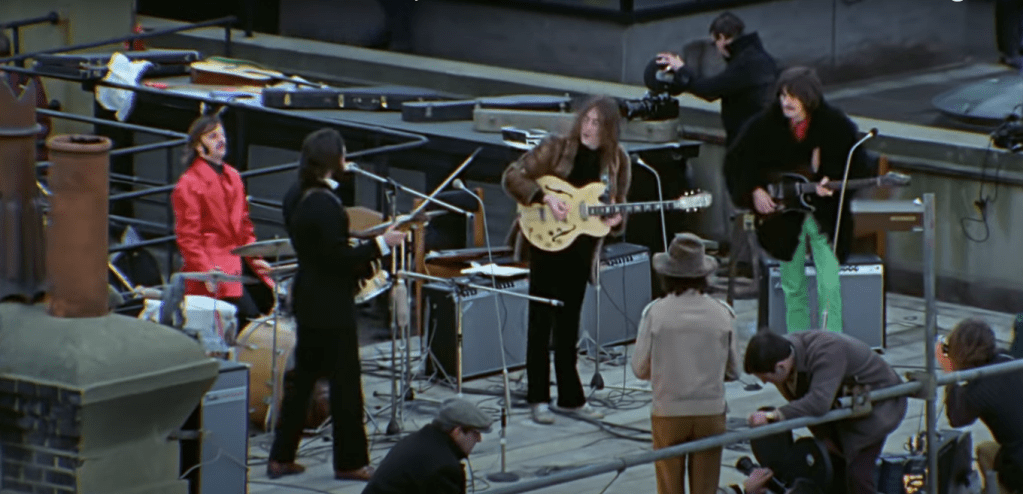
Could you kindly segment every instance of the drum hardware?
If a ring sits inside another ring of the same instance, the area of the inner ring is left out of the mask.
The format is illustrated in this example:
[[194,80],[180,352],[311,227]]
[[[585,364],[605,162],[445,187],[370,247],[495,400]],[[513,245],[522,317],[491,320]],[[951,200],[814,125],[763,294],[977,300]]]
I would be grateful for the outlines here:
[[289,238],[281,238],[254,242],[231,249],[231,254],[237,255],[243,257],[264,257],[275,258],[287,256],[295,256],[296,254]]
[[259,280],[243,275],[231,275],[218,270],[212,270],[205,272],[182,272],[177,274],[181,279],[211,283],[218,286],[220,283],[231,282],[253,283]]

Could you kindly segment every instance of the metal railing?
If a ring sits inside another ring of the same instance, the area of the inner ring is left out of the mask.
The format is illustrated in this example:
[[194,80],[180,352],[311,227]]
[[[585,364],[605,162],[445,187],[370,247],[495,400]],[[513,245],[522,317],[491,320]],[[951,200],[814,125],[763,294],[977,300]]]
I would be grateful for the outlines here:
[[[121,174],[111,174],[111,181],[125,183],[132,186],[144,186],[141,190],[112,194],[109,202],[133,200],[160,194],[168,194],[173,191],[176,177],[172,175],[173,150],[187,142],[187,134],[163,129],[39,108],[37,112],[47,116],[155,135],[169,139],[162,142],[137,145],[111,150],[110,156],[122,156],[164,149],[166,153],[166,174],[163,182]],[[304,122],[337,129],[344,134],[346,130],[356,130],[400,141],[348,152],[345,157],[353,159],[411,149],[427,143],[429,139],[422,135],[348,120],[303,116]],[[175,242],[176,237],[173,233],[173,209],[169,199],[166,203],[166,222],[161,223],[135,218],[113,215],[109,216],[111,222],[138,226],[163,236],[128,245],[117,245],[110,248],[110,253],[142,247],[162,245]],[[261,107],[257,107],[236,101],[197,95],[178,95],[193,101],[235,108],[243,112],[252,111],[293,119],[296,115],[284,110]],[[123,84],[100,80],[88,82],[92,84],[158,96],[168,96],[168,91],[139,85]],[[300,164],[296,161],[285,164],[238,172],[243,179],[295,170]],[[53,74],[10,65],[5,70],[43,77],[76,81],[81,79],[65,74]],[[264,207],[280,208],[280,202],[251,198],[250,203]],[[174,249],[169,249],[165,269],[168,275],[173,266]],[[49,162],[37,163],[37,168],[45,168]],[[247,150],[248,143],[243,140],[241,147]]]
[[[855,412],[849,397],[839,400],[841,406],[817,417],[803,417],[777,422],[754,428],[711,436],[706,438],[639,454],[621,457],[602,463],[579,468],[489,491],[493,494],[509,494],[526,492],[606,473],[621,472],[631,467],[749,440],[756,439],[804,427],[862,416],[870,412],[870,407],[858,407]],[[1023,370],[1023,359],[944,374],[935,380],[936,385],[945,385],[1015,371]],[[870,403],[906,396],[918,395],[926,390],[927,384],[921,381],[912,381],[882,389],[871,391],[869,397]],[[937,467],[935,463],[929,467],[929,472],[937,472]],[[930,474],[928,479],[938,477]],[[928,482],[929,493],[932,484]],[[931,443],[928,439],[928,450]]]
[[[4,29],[11,29],[12,33],[11,40],[11,53],[16,54],[20,53],[20,28],[22,27],[46,23],[54,25],[58,23],[60,19],[59,15],[56,11],[52,11],[43,16],[12,21],[5,23],[0,23],[0,32]],[[23,61],[18,61],[19,65],[23,67]]]
[[223,25],[225,30],[225,52],[226,56],[231,56],[231,29],[238,19],[234,16],[226,16],[220,18],[163,29],[140,33],[136,33],[103,40],[55,48],[20,54],[15,50],[13,55],[5,58],[0,58],[0,63],[15,62],[22,64],[24,60],[32,58],[42,54],[48,54],[70,52],[99,47],[124,43],[133,43],[138,40],[202,28]]

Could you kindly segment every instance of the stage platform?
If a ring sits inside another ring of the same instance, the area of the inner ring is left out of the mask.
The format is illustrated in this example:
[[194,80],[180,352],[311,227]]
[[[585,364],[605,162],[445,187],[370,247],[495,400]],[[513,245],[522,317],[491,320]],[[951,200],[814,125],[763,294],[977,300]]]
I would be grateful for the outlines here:
[[[556,424],[543,427],[532,422],[523,399],[513,397],[514,409],[507,430],[507,468],[525,480],[651,450],[649,435],[622,429],[613,430],[627,437],[620,437],[589,423],[558,415]],[[265,473],[265,463],[271,439],[267,434],[256,434],[250,438],[249,493],[293,494],[313,492],[360,493],[365,484],[332,479],[331,446],[326,435],[303,440],[297,461],[309,468],[304,474],[269,481]],[[362,349],[363,383],[368,411],[367,427],[372,465],[378,465],[398,437],[385,435],[390,413],[389,342],[371,341],[388,333],[376,320],[364,318],[360,323],[366,344]],[[636,379],[627,364],[633,350],[631,346],[610,348],[611,359],[600,364],[606,388],[592,393],[591,403],[606,414],[605,422],[650,431],[648,383]],[[925,301],[891,293],[887,297],[888,348],[883,356],[901,375],[924,366]],[[595,493],[600,492],[617,493],[656,492],[653,464],[628,468],[617,477],[609,473],[536,491],[546,493]],[[456,394],[448,384],[415,379],[412,385],[417,400],[403,404],[402,435],[417,430],[431,420],[439,401]],[[772,385],[755,392],[745,392],[740,382],[726,384],[729,431],[745,428],[745,418],[758,407],[785,403]],[[958,320],[968,317],[981,317],[994,327],[1000,346],[1006,349],[1012,337],[1013,315],[938,302],[938,334],[947,334]],[[474,484],[466,492],[486,492],[506,484],[488,483],[486,475],[501,471],[499,429],[495,426],[469,457]],[[501,377],[493,376],[464,382],[465,397],[496,417],[500,409]],[[924,401],[911,399],[908,412],[900,428],[888,438],[885,453],[902,454],[907,438],[922,429]],[[732,467],[740,456],[751,456],[748,443],[731,445],[724,450],[720,485],[741,482],[743,476]],[[756,319],[756,300],[738,300],[736,328],[740,338],[740,359]],[[512,393],[524,397],[525,381],[523,370],[510,373]],[[595,371],[592,361],[580,357],[580,375],[585,386]],[[975,443],[991,438],[987,428],[978,422],[969,429]],[[942,408],[939,429],[948,427]],[[741,380],[753,383],[757,378],[743,374]],[[418,340],[413,342],[414,355],[419,353]],[[797,436],[810,435],[806,429],[796,431]]]

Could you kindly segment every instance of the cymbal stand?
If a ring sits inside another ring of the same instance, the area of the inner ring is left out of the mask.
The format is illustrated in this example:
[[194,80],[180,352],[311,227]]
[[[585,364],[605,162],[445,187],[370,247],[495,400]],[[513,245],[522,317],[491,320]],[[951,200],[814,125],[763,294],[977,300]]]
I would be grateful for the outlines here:
[[[279,355],[284,353],[278,349],[279,301],[276,301],[272,309],[273,321],[272,350],[271,357],[271,402],[268,407],[268,411],[264,428],[272,435],[275,431],[276,424],[280,413],[278,406],[278,398],[280,395],[280,389],[283,379],[283,370],[278,368],[277,362]],[[284,276],[274,275],[272,271],[269,275],[274,284],[273,295],[276,300],[277,295],[277,287]],[[283,402],[279,407],[283,409]]]

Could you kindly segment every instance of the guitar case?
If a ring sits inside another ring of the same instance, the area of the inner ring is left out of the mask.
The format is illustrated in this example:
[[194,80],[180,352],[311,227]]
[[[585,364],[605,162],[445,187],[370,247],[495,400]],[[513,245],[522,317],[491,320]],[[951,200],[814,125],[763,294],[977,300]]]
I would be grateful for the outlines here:
[[533,95],[526,94],[486,97],[470,100],[442,101],[432,101],[409,103],[402,106],[402,120],[412,122],[430,122],[472,120],[475,108],[528,110],[532,111],[565,112],[570,111],[571,105],[571,98],[567,96]]
[[342,90],[342,108],[369,111],[401,111],[403,105],[408,102],[425,101],[438,101],[452,99],[445,94],[425,88],[402,86],[371,86],[365,87],[346,88]]
[[[94,81],[102,79],[107,74],[107,66],[113,53],[100,53],[96,54],[41,54],[35,57],[33,68],[41,72],[76,77],[83,81]],[[147,60],[153,64],[144,74],[148,77],[187,75],[190,71],[190,64],[201,59],[200,52],[192,50],[160,50],[119,51],[131,61]]]
[[511,95],[491,97],[484,97],[477,100],[480,108],[487,109],[497,109],[520,110],[555,112],[570,112],[572,104],[571,98],[566,95],[561,96],[545,95],[524,94],[522,95]]
[[471,121],[473,117],[473,112],[477,104],[477,100],[456,100],[452,101],[435,101],[407,102],[403,104],[401,108],[402,120],[408,122],[436,122],[459,121]]
[[343,109],[345,103],[341,88],[321,88],[267,87],[262,90],[262,103],[264,107],[283,109]]
[[344,109],[370,111],[400,111],[405,103],[419,101],[448,99],[444,94],[427,89],[402,86],[373,86],[371,87],[341,88],[300,88],[288,87],[284,88],[268,87],[263,90],[263,105],[272,108],[337,109]]

